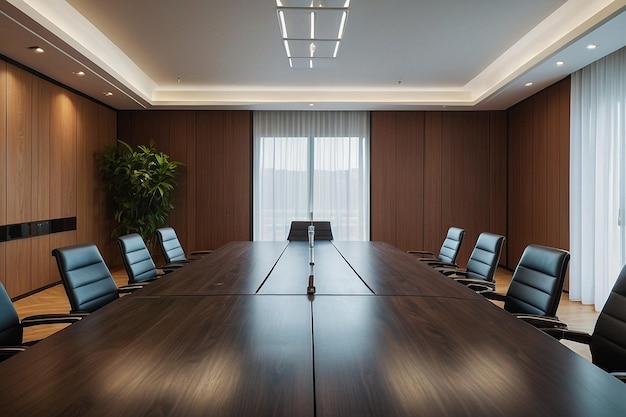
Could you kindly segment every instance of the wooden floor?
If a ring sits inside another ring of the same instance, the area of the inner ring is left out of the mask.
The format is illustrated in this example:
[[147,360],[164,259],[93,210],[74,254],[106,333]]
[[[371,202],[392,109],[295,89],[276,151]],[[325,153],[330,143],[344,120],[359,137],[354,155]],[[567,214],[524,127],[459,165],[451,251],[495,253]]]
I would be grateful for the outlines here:
[[[48,313],[67,313],[70,308],[63,288],[60,284],[14,302],[20,318],[32,315]],[[592,332],[598,316],[592,305],[583,305],[579,302],[569,300],[567,294],[563,294],[557,314],[559,318],[568,324],[569,328],[588,332]],[[25,341],[37,340],[45,337],[65,327],[67,325],[51,325],[47,326],[37,326],[25,329]],[[496,278],[498,292],[505,293],[511,278],[511,272],[499,268]],[[571,342],[561,342],[588,360],[592,360],[587,346]],[[127,284],[127,277],[123,269],[117,269],[112,272],[118,286]]]

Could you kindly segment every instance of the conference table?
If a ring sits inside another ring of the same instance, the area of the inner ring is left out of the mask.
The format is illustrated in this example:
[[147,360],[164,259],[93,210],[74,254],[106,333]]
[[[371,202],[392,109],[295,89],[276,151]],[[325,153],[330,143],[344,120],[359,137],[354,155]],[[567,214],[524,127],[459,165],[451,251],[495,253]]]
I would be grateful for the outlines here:
[[106,306],[0,364],[0,416],[242,416],[337,417],[356,416],[626,416],[626,386],[541,331],[517,319],[489,301],[388,244],[377,242],[316,241],[312,252],[307,242],[233,242]]

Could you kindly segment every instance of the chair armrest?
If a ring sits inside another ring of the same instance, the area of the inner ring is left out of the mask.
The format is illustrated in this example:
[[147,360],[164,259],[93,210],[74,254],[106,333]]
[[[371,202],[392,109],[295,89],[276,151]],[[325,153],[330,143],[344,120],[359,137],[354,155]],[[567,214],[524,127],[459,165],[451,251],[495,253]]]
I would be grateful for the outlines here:
[[447,276],[452,277],[456,276],[459,277],[467,277],[467,273],[465,270],[453,267],[444,267],[442,268],[436,268],[439,272]]
[[130,285],[127,285],[118,287],[118,290],[117,288],[119,294],[125,294],[130,293],[136,290],[143,288],[143,285],[139,284],[134,284]]
[[[183,261],[177,261],[165,264],[159,267],[157,267],[157,273],[160,275],[164,275],[179,269],[187,265],[190,261],[191,260],[187,260]],[[159,271],[160,269],[161,273],[159,274],[158,270]]]
[[488,289],[481,291],[476,291],[487,298],[492,300],[505,302],[506,300],[506,295],[501,293],[498,293],[490,289]]
[[423,257],[415,255],[415,259],[421,262],[430,263],[436,263],[440,262],[438,259],[438,258],[427,256]]
[[415,259],[418,261],[422,262],[434,268],[441,267],[458,268],[458,265],[450,263],[445,263],[436,258],[416,257]]
[[[190,253],[186,260],[187,262],[191,262],[203,259],[205,256],[210,254],[214,251],[203,250],[205,251],[194,251]],[[174,261],[177,262],[181,262],[179,261]]]
[[413,250],[407,251],[407,253],[416,257],[418,260],[428,262],[439,262],[439,260],[435,255],[435,254],[429,251]]
[[183,263],[178,261],[175,262],[169,263],[168,263],[161,266],[160,269],[171,269],[169,270],[178,269],[184,267],[188,262]]
[[612,372],[609,374],[617,378],[621,381],[625,383],[626,383],[626,372]]
[[431,260],[433,261],[428,260],[430,261],[425,261],[428,265],[434,268],[439,269],[443,269],[458,270],[458,266],[455,264],[441,261],[437,260]]
[[549,329],[558,329],[567,330],[567,324],[561,321],[555,317],[535,315],[525,314],[514,314],[515,317],[542,330]]
[[50,324],[64,324],[68,323],[70,324],[79,321],[83,318],[89,314],[87,313],[73,313],[69,314],[48,314],[29,316],[21,320],[22,327],[28,327],[37,325]]
[[25,346],[6,346],[4,347],[0,347],[0,362],[26,350],[28,348]]
[[194,251],[190,252],[190,256],[199,255],[203,255],[210,254],[214,251],[212,250],[196,250],[198,251]]
[[435,265],[429,263],[427,264],[437,271],[444,275],[449,276],[458,272],[463,270],[461,270],[452,266],[440,266],[435,264]]
[[542,328],[541,330],[547,334],[559,340],[563,339],[585,344],[590,344],[591,340],[591,335],[585,332],[570,330],[563,328]]
[[479,279],[468,278],[464,278],[462,273],[459,278],[455,275],[447,275],[453,279],[457,282],[467,286],[468,287],[481,294],[485,292],[494,292],[496,286],[495,282]]
[[481,293],[486,291],[489,292],[495,291],[495,283],[490,282],[481,280],[477,280],[474,282],[463,282],[463,280],[454,280],[462,283],[471,289],[478,293]]

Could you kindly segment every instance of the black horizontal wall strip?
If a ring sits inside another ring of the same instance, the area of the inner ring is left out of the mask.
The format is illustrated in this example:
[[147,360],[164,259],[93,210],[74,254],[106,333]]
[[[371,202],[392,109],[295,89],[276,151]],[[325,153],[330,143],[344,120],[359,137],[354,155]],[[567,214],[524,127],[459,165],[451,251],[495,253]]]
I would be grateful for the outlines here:
[[12,240],[21,239],[38,236],[61,232],[76,230],[76,217],[70,217],[66,218],[63,218],[47,220],[0,226],[0,242],[4,242]]

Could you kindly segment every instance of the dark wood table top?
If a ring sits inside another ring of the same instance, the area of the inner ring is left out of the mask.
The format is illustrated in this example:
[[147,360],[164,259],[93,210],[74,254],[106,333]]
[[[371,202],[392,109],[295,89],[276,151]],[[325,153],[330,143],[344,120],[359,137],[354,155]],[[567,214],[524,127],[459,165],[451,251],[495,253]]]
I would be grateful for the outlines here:
[[626,385],[600,370],[572,351],[531,326],[516,320],[493,304],[433,297],[384,296],[380,297],[329,297],[317,297],[313,303],[315,345],[315,391],[318,416],[505,416],[509,417],[548,416],[622,416],[626,409]]
[[307,294],[308,278],[311,274],[315,277],[313,281],[317,295],[328,294],[353,294],[372,295],[373,293],[357,275],[351,267],[343,258],[330,241],[319,241],[315,243],[313,258],[314,264],[313,269],[307,261],[310,257],[308,242],[292,242],[278,261],[272,273],[258,292],[260,294]]
[[416,262],[412,257],[385,244],[352,242],[315,242],[316,295],[305,295],[309,271],[307,243],[235,242],[128,297],[121,298],[0,365],[0,415],[13,416],[317,416],[626,416],[626,386],[556,341],[510,315],[487,300]]
[[[230,242],[209,256],[191,263],[183,268],[169,274],[162,280],[143,289],[141,295],[201,295],[234,294],[307,294],[308,277],[310,273],[308,242],[296,241],[289,244],[285,242]],[[413,295],[480,299],[474,292],[436,273],[429,267],[418,262],[412,257],[388,244],[380,242],[342,242],[316,241],[313,254],[316,295],[328,294]]]
[[479,299],[475,292],[448,279],[443,279],[442,275],[433,271],[431,267],[416,261],[414,257],[407,254],[386,243],[380,242],[333,242],[333,244],[358,275],[376,295],[406,295],[437,296],[467,299]]
[[190,263],[183,268],[166,275],[163,279],[149,285],[141,291],[141,295],[206,295],[229,294],[255,294],[262,285],[288,246],[288,242],[231,242],[204,258]]
[[25,352],[0,364],[0,410],[2,416],[172,416],[189,417],[274,415],[291,416],[314,416],[311,316],[310,302],[305,297],[257,296],[215,296],[210,298],[193,296],[159,297],[136,297],[128,296],[114,302],[73,326],[42,341]]

